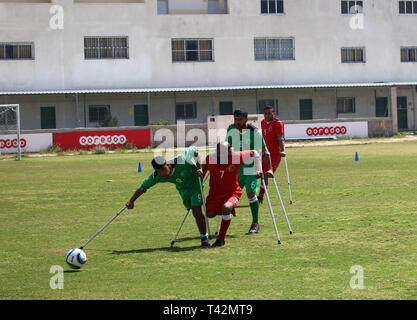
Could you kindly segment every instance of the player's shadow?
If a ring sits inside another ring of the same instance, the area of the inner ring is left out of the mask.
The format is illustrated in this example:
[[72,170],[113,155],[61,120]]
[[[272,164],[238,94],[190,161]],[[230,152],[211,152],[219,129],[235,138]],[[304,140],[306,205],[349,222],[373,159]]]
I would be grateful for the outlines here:
[[170,247],[151,248],[137,249],[122,251],[112,251],[111,254],[116,255],[126,254],[145,253],[149,253],[157,251],[173,252],[192,251],[194,250],[205,249],[199,246],[181,247],[182,248],[178,247],[172,246],[174,247],[168,246]]
[[[137,249],[121,251],[115,250],[111,251],[111,254],[116,255],[126,254],[143,253],[149,253],[157,251],[174,252],[192,251],[195,250],[206,250],[212,248],[210,247],[203,247],[200,245],[191,246],[185,247],[178,247],[174,246],[170,246],[155,248],[151,248]],[[185,238],[177,239],[175,243],[183,242],[192,240],[196,240],[196,238],[194,237],[188,237],[190,238]],[[226,237],[228,238],[234,238],[237,236],[231,235]],[[210,243],[214,243],[215,239],[214,235]]]

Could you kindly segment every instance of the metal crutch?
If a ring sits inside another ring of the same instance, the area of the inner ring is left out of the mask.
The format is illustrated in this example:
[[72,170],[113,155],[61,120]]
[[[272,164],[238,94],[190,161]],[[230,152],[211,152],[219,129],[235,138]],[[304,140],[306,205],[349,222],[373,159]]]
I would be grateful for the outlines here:
[[280,194],[277,183],[276,182],[275,177],[274,175],[273,179],[276,190],[281,204],[282,209],[284,213],[287,223],[287,224],[289,228],[290,234],[293,234],[293,232],[290,225],[289,219],[288,219],[286,211]]

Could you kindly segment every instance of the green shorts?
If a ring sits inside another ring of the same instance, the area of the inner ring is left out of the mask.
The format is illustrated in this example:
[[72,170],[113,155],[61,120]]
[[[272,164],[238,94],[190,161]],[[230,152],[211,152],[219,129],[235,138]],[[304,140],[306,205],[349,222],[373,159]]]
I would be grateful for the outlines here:
[[184,207],[188,210],[189,210],[193,207],[199,207],[203,205],[203,201],[200,190],[199,183],[198,185],[194,185],[194,187],[188,190],[180,191],[179,192],[183,202]]
[[257,194],[258,193],[259,183],[259,179],[255,178],[255,176],[254,175],[244,174],[245,170],[245,166],[241,166],[238,172],[238,181],[239,185],[242,189],[245,188],[247,193],[253,193]]

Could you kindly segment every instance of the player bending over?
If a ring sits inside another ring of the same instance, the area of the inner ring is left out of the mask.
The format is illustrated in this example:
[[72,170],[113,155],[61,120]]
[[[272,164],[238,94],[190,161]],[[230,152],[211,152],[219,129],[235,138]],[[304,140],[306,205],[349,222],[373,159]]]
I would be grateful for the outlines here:
[[[251,124],[248,124],[248,113],[245,111],[237,108],[234,112],[234,124],[230,125],[227,130],[226,141],[232,146],[234,151],[256,150],[262,157],[266,164],[265,177],[272,177],[273,173],[271,169],[271,161],[269,153],[264,140],[260,131]],[[253,172],[253,163],[241,165],[238,175],[238,181],[241,188],[245,187],[249,201],[252,215],[252,223],[249,230],[249,234],[258,233],[259,229],[259,203],[256,194],[258,193],[259,181],[255,176]]]
[[[283,133],[284,133],[283,122],[275,118],[275,112],[273,106],[266,106],[264,109],[264,119],[261,123],[262,133],[264,139],[267,147],[270,153],[273,174],[276,171],[280,163],[282,157],[286,157],[285,149]],[[259,203],[262,203],[265,191],[261,184],[260,191],[258,197]],[[267,167],[265,161],[262,161],[263,169],[264,171]],[[265,184],[268,185],[268,180],[265,176]]]
[[258,177],[260,176],[261,164],[258,153],[251,150],[231,153],[231,145],[227,142],[219,142],[216,147],[216,153],[208,155],[202,165],[203,177],[209,170],[210,174],[210,189],[206,201],[206,208],[208,217],[212,218],[217,215],[221,215],[222,219],[219,233],[215,242],[212,246],[223,246],[225,243],[225,237],[231,222],[231,215],[236,216],[235,209],[242,194],[242,190],[238,182],[238,172],[241,166],[245,162],[253,162],[254,158],[258,158],[256,162],[258,163],[256,167]]
[[166,161],[164,157],[160,156],[155,157],[152,161],[152,165],[155,171],[146,179],[143,182],[126,204],[127,209],[133,209],[135,200],[157,183],[171,183],[175,184],[177,190],[182,198],[183,204],[187,210],[192,210],[199,231],[202,246],[210,246],[206,226],[205,219],[201,207],[203,203],[198,178],[197,171],[200,167],[198,160],[198,154],[194,147],[190,147],[185,152],[170,160]]

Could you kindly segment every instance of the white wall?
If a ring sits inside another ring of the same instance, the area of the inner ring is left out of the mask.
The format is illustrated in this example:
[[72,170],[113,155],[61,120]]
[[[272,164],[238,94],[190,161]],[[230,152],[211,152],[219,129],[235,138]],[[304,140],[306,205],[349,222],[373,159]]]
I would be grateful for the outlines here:
[[[55,0],[51,3],[0,3],[0,42],[13,41],[35,41],[35,61],[0,61],[0,91],[71,89],[179,87],[276,84],[349,83],[364,82],[417,81],[417,63],[400,63],[400,46],[417,46],[417,33],[412,31],[416,24],[416,15],[400,16],[398,12],[398,1],[384,0],[364,1],[364,30],[352,30],[349,23],[352,16],[340,14],[340,1],[330,0],[299,0],[285,1],[285,15],[260,15],[260,0],[229,0],[230,15],[158,15],[156,1],[148,1],[144,3],[74,3],[70,0]],[[129,36],[129,59],[107,60],[84,60],[83,41],[84,36]],[[171,63],[171,38],[188,38],[214,38],[214,62],[199,62]],[[254,61],[253,37],[295,37],[295,61]],[[340,63],[340,50],[341,46],[366,46],[366,63],[344,64]],[[49,11],[52,4],[59,4],[64,7],[64,30],[51,30],[48,23],[52,16]]]

